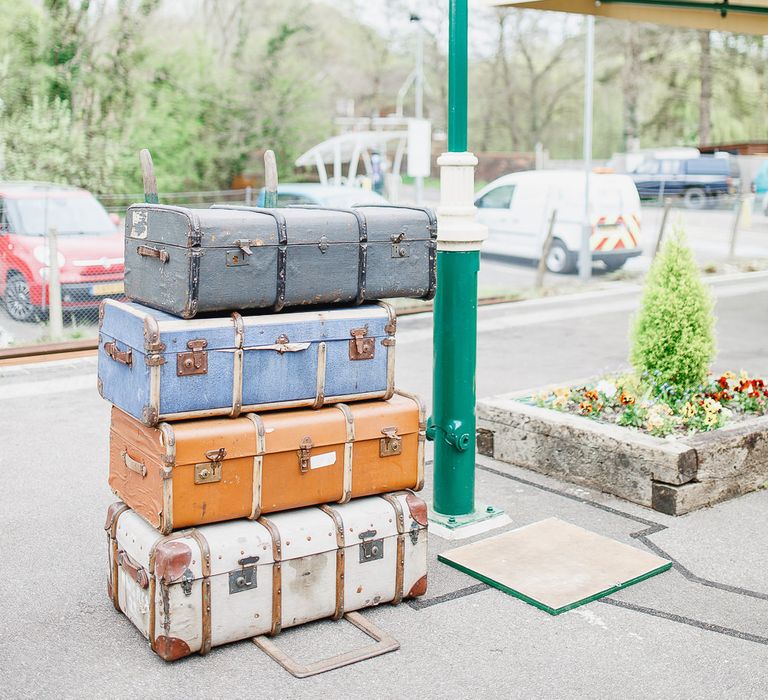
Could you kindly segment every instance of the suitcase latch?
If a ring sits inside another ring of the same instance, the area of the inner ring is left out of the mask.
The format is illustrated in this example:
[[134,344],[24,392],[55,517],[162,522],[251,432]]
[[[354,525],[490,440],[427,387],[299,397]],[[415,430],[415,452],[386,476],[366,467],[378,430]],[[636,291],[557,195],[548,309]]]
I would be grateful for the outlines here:
[[359,546],[359,562],[362,563],[382,559],[384,555],[384,539],[373,539],[377,533],[375,530],[369,530],[359,534],[359,538],[362,540]]
[[407,233],[402,231],[398,234],[391,235],[391,240],[392,244],[391,249],[391,258],[400,258],[409,257],[409,247],[408,243],[402,243]]
[[380,439],[380,457],[385,457],[402,454],[402,437],[397,434],[397,427],[384,427],[381,431],[385,437]]
[[301,441],[300,446],[297,452],[299,459],[300,472],[305,473],[310,470],[311,456],[311,451],[313,447],[312,437],[306,436]]
[[366,360],[374,358],[375,348],[375,338],[367,338],[367,327],[351,329],[352,340],[349,341],[349,360]]
[[258,555],[241,558],[238,562],[242,568],[229,572],[229,593],[233,594],[252,589],[257,587],[257,569],[256,565],[259,559]]
[[203,339],[196,339],[188,341],[187,346],[190,350],[190,352],[177,353],[177,376],[185,376],[206,374],[208,370],[208,363],[207,352],[203,349],[208,346],[207,340]]
[[222,467],[222,462],[226,455],[226,448],[220,448],[216,450],[207,451],[205,455],[209,462],[195,465],[195,484],[215,483],[221,481]]

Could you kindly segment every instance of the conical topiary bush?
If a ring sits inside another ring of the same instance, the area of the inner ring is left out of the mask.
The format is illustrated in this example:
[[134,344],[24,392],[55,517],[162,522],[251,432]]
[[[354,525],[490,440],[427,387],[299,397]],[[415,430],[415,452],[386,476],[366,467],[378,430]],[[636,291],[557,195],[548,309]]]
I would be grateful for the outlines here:
[[710,292],[702,280],[682,230],[677,227],[652,265],[647,279],[639,313],[636,319],[632,334],[631,362],[638,374],[648,373],[656,386],[667,384],[688,388],[696,387],[704,381],[715,353],[713,302]]

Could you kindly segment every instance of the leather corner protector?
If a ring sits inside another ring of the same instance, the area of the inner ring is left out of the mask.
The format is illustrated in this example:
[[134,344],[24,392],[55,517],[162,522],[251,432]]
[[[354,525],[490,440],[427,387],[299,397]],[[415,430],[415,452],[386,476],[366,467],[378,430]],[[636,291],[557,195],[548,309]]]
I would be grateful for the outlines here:
[[173,661],[192,654],[189,646],[183,639],[161,635],[155,639],[154,651],[165,661]]
[[188,545],[178,540],[169,540],[171,541],[162,542],[158,545],[155,554],[155,563],[154,572],[158,579],[165,583],[171,583],[180,579],[189,566],[192,559],[192,550]]
[[426,574],[417,580],[408,593],[407,596],[408,598],[421,596],[425,594],[427,589],[427,576]]
[[412,519],[422,526],[427,526],[428,520],[427,506],[424,500],[423,500],[410,491],[406,496],[406,502]]

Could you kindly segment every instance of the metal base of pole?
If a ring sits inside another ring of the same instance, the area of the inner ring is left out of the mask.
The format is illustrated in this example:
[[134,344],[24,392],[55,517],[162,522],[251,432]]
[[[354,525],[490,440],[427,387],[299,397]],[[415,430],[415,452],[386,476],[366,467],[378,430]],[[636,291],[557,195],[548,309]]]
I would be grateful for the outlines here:
[[456,540],[468,538],[491,530],[499,528],[512,522],[503,510],[494,506],[478,504],[473,512],[463,515],[448,515],[436,512],[430,503],[428,516],[429,522],[429,534],[448,540]]

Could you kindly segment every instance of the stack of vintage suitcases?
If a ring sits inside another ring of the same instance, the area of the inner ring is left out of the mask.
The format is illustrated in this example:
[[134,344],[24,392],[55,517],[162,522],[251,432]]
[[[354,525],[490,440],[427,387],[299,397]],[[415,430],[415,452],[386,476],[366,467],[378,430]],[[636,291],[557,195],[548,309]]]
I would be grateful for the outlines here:
[[414,492],[423,486],[425,417],[419,398],[394,389],[395,313],[381,298],[403,297],[428,298],[434,294],[436,222],[431,211],[409,207],[367,206],[341,210],[314,208],[263,209],[229,206],[197,210],[154,204],[130,206],[126,217],[125,284],[129,303],[107,300],[100,309],[99,393],[112,404],[108,484],[121,500],[110,507],[106,524],[110,555],[108,590],[115,607],[136,625],[159,656],[169,661],[232,641],[278,632],[283,628],[425,593],[427,506]]

